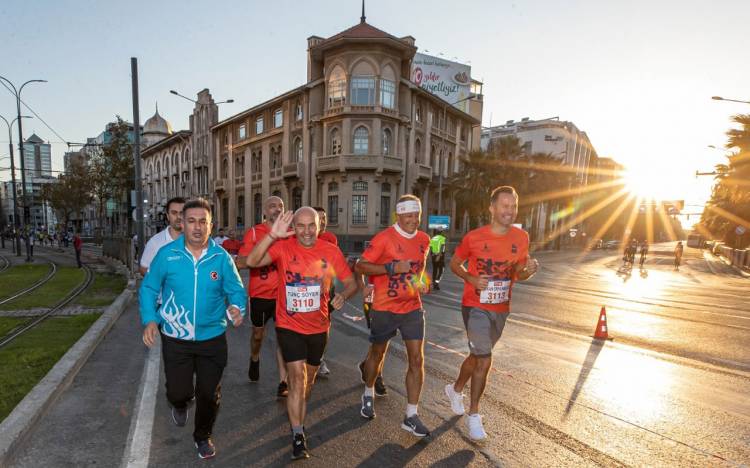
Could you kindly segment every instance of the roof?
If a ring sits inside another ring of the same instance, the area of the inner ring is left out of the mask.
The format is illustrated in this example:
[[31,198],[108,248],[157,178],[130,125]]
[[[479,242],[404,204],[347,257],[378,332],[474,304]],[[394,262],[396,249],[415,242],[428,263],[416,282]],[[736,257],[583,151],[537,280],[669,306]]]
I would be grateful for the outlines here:
[[234,121],[239,120],[256,113],[262,109],[284,100],[294,95],[303,91],[310,83],[306,83],[306,84],[293,89],[250,108],[233,115],[218,122],[211,127],[211,131],[218,129]]
[[142,156],[150,154],[158,151],[165,148],[178,141],[190,136],[193,133],[189,130],[181,130],[176,132],[154,144],[149,146],[141,151]]
[[357,42],[380,41],[387,43],[402,50],[404,56],[410,58],[415,54],[417,49],[413,44],[414,39],[409,36],[403,38],[399,38],[377,28],[366,22],[363,17],[361,22],[341,32],[319,42],[310,48],[315,57],[318,53],[344,42],[351,41]]
[[40,143],[44,143],[44,139],[43,141],[39,136],[37,136],[34,132],[31,136],[26,139],[26,142],[29,143],[34,143],[38,144]]

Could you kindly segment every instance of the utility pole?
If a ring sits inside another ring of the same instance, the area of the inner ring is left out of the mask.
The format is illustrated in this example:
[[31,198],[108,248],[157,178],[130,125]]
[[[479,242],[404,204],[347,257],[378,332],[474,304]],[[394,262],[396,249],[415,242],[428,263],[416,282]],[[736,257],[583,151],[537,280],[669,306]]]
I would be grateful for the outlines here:
[[[15,170],[15,165],[13,152],[12,133],[12,127],[15,120],[8,122],[2,115],[1,117],[8,127],[9,148],[11,172],[13,205],[14,249],[17,256],[21,256],[20,237],[20,224],[18,210]],[[26,116],[22,116],[22,118],[29,118]]]
[[137,58],[131,57],[132,96],[133,104],[134,142],[134,163],[136,202],[136,233],[138,237],[138,252],[142,253],[144,249],[143,201],[143,196],[141,176],[140,137],[139,99],[138,94],[138,81]]

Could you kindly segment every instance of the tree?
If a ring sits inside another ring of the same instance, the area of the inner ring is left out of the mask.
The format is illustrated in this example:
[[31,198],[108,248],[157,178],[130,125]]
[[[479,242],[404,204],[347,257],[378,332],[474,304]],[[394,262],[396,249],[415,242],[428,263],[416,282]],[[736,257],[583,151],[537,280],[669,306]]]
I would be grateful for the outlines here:
[[73,160],[67,173],[59,175],[56,183],[50,183],[43,186],[42,191],[42,197],[48,202],[59,218],[63,220],[63,224],[67,227],[72,214],[77,213],[84,209],[93,199],[92,192],[92,182],[87,168],[81,161]]

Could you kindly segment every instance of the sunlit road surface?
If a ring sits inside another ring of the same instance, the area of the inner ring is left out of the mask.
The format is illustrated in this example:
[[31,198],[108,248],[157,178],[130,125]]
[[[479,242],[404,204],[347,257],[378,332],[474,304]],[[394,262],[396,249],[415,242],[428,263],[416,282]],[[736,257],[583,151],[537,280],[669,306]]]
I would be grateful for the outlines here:
[[[655,255],[648,259],[642,274],[637,267],[628,275],[621,270],[621,252],[595,252],[581,259],[579,251],[539,255],[543,268],[535,278],[514,288],[511,317],[494,354],[494,367],[482,411],[491,440],[485,447],[509,464],[560,464],[714,466],[750,464],[750,307],[746,303],[748,281],[727,268],[709,266],[698,251],[686,249],[687,264],[674,272],[671,257]],[[441,283],[442,290],[426,298],[428,378],[453,379],[467,347],[460,315],[460,282],[448,273]],[[533,453],[534,446],[514,446],[505,435],[518,428],[559,443],[562,458],[545,458]],[[602,304],[606,307],[612,341],[601,342],[591,339]]]

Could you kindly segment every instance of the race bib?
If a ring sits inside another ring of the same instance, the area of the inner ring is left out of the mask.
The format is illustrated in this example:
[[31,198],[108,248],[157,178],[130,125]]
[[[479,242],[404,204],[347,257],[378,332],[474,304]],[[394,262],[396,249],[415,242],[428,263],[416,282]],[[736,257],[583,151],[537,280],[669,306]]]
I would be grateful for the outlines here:
[[488,282],[488,286],[480,292],[480,303],[485,304],[499,304],[508,302],[511,280],[494,280]]
[[302,313],[317,312],[320,308],[320,300],[321,286],[318,284],[309,285],[301,284],[286,284],[286,307],[289,312]]

